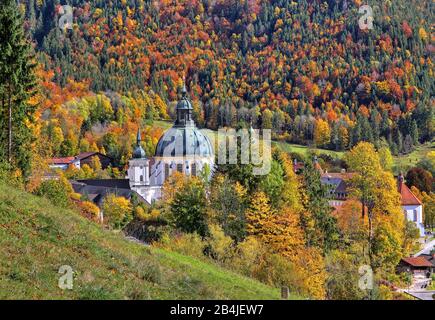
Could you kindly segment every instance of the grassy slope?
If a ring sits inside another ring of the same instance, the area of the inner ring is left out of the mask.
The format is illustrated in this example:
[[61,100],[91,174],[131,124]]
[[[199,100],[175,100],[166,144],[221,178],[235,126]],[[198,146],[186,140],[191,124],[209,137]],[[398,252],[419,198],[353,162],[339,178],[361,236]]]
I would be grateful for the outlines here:
[[417,146],[413,152],[407,155],[396,157],[395,158],[395,163],[396,171],[401,171],[406,172],[409,168],[413,167],[430,151],[431,151],[435,150],[435,141],[432,141],[432,142]]
[[[120,235],[106,230],[71,211],[57,208],[45,200],[14,189],[0,183],[0,299],[279,299],[279,290],[195,259],[174,253],[147,247],[127,241]],[[58,287],[59,267],[63,265],[69,265],[73,268],[75,277],[73,290],[62,290]]]

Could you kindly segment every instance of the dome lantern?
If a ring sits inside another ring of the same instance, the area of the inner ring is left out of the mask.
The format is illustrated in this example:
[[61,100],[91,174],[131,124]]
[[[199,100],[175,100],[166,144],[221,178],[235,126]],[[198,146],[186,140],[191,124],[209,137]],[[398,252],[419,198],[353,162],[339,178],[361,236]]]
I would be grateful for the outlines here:
[[182,95],[181,99],[177,104],[176,110],[177,118],[175,124],[177,126],[185,127],[188,126],[195,126],[192,116],[193,107],[187,96],[187,91],[185,82],[184,81],[183,86],[181,93]]

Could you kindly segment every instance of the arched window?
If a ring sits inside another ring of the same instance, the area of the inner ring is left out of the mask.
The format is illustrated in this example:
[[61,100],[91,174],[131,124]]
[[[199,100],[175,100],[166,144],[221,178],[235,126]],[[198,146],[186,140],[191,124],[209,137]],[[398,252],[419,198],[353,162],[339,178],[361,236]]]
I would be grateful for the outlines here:
[[183,172],[183,164],[177,164],[177,171],[181,173]]
[[140,177],[140,182],[143,182],[144,180],[144,178],[142,174]]
[[165,169],[164,173],[165,175],[165,179],[166,179],[168,178],[170,173],[169,172],[169,164],[166,164],[164,165]]

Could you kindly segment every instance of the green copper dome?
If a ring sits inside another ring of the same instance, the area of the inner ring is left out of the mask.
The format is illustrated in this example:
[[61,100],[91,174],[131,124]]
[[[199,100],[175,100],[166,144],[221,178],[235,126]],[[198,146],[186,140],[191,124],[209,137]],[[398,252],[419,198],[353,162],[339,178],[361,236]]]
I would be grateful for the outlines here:
[[137,136],[137,143],[135,149],[133,153],[133,158],[136,159],[142,159],[146,158],[146,154],[144,150],[141,146],[141,138],[140,129],[138,129]]
[[213,149],[209,138],[200,132],[196,127],[192,117],[193,108],[191,103],[187,97],[187,91],[184,84],[182,91],[182,98],[178,103],[176,108],[177,116],[174,126],[165,133],[158,142],[156,149],[155,156],[160,157],[179,157],[188,156],[209,157],[213,156]]

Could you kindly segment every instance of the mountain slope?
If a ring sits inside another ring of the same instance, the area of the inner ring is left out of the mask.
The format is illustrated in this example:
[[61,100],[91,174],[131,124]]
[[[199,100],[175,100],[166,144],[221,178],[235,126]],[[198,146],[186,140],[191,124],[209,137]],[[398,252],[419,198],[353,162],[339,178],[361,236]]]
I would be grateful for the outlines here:
[[[57,208],[44,199],[38,198],[0,183],[0,299],[279,299],[279,290],[189,257],[148,247],[127,241],[120,235],[105,230],[71,211]],[[61,290],[58,286],[59,268],[64,265],[70,265],[74,272],[73,290]]]
[[[266,129],[274,128],[274,135],[296,144],[315,144],[342,151],[362,141],[377,143],[383,138],[387,141],[394,154],[411,152],[414,145],[432,140],[433,134],[433,51],[431,26],[433,3],[428,0],[367,1],[373,10],[374,27],[370,30],[360,29],[359,22],[364,15],[358,11],[364,2],[360,0],[243,0],[207,0],[153,1],[131,0],[98,1],[70,0],[63,2],[72,6],[73,28],[62,31],[58,26],[62,16],[59,0],[20,0],[26,20],[25,26],[33,40],[39,59],[50,80],[62,87],[88,88],[94,92],[116,92],[128,95],[142,90],[156,93],[167,103],[175,100],[184,74],[196,109],[195,116],[198,123],[212,129],[224,126],[236,127],[241,120]],[[321,126],[318,120],[328,121],[326,138],[315,141],[315,129]],[[121,100],[110,95],[115,111],[122,105]],[[50,97],[54,84],[47,85]]]

